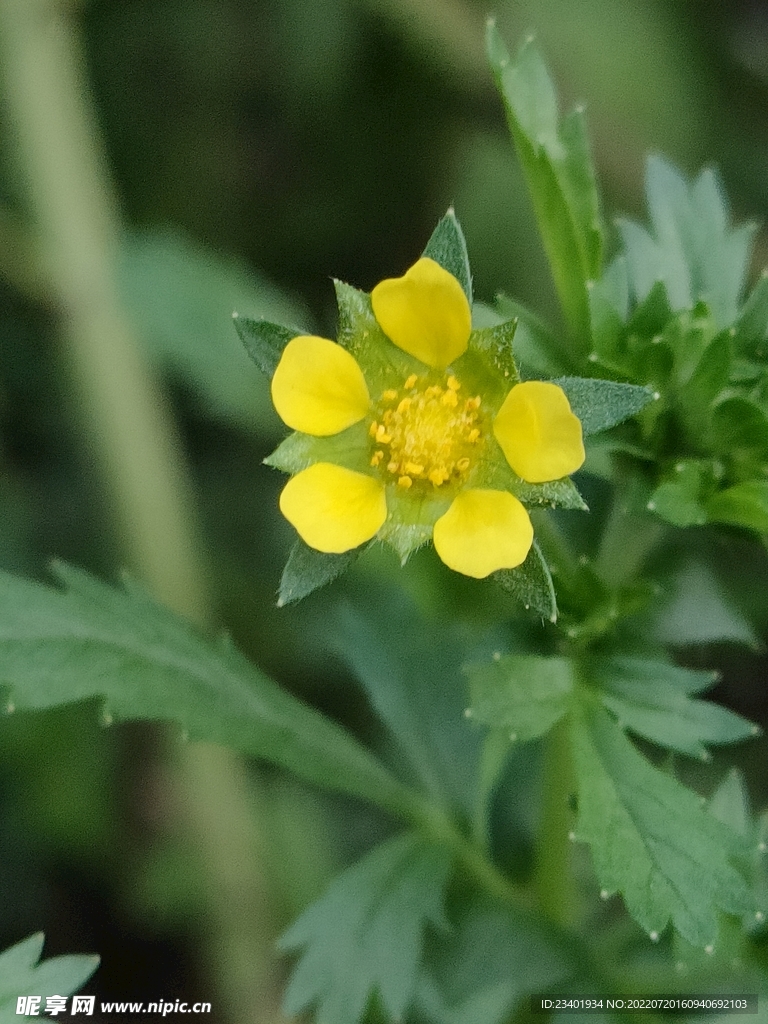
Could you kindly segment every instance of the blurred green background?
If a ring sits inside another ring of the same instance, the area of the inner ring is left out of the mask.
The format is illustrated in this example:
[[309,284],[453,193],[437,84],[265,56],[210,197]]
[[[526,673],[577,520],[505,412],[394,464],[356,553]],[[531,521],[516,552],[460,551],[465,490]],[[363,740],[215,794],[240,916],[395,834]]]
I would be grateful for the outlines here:
[[[234,309],[334,335],[332,275],[366,289],[412,264],[444,210],[453,203],[468,239],[478,298],[489,300],[502,289],[557,325],[553,287],[482,49],[487,4],[463,0],[31,0],[45,17],[63,18],[82,57],[80,70],[109,172],[122,232],[110,241],[114,303],[162,390],[179,440],[176,459],[192,490],[187,512],[201,571],[209,626],[226,628],[259,666],[372,742],[380,741],[370,706],[337,655],[335,608],[347,596],[366,602],[386,624],[392,595],[375,591],[374,577],[405,590],[426,615],[448,600],[465,643],[477,642],[479,590],[452,580],[423,552],[402,573],[385,554],[297,609],[276,609],[275,592],[292,537],[275,504],[282,478],[260,464],[281,433],[258,372],[242,353],[228,317]],[[0,949],[41,928],[48,934],[47,952],[99,951],[104,965],[86,989],[108,998],[212,999],[215,1020],[276,1021],[284,968],[272,955],[273,938],[332,874],[392,826],[359,806],[311,792],[273,771],[212,758],[206,816],[189,809],[206,783],[189,768],[180,738],[148,725],[104,728],[94,706],[0,718]],[[689,173],[710,162],[719,166],[737,218],[768,215],[768,2],[702,0],[500,0],[493,13],[510,44],[534,29],[567,104],[586,102],[605,210],[643,218],[642,164],[647,151],[662,151]],[[7,54],[0,122],[0,568],[42,578],[54,554],[114,581],[126,563],[122,519],[81,407],[65,306],[52,280],[13,97],[13,61]],[[719,696],[745,714],[764,721],[763,664],[755,654],[710,651],[727,673]],[[528,758],[504,825],[511,869],[525,872],[530,840]],[[757,800],[767,796],[746,755],[740,757]],[[768,262],[768,233],[760,228],[754,269]],[[236,779],[234,803],[217,784]],[[12,18],[15,0],[1,0],[2,18]]]

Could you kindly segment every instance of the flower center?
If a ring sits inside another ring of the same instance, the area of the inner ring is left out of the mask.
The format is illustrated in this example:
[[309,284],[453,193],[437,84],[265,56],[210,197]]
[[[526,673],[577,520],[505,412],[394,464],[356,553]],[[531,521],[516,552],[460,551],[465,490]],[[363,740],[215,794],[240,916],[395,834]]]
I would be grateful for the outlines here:
[[381,396],[378,416],[371,424],[369,432],[376,445],[371,465],[396,478],[399,486],[408,489],[417,481],[429,482],[436,488],[450,482],[457,482],[465,477],[474,461],[482,434],[481,400],[479,396],[463,397],[460,382],[451,374],[443,384],[431,384],[413,374],[406,379],[402,388],[386,390]]

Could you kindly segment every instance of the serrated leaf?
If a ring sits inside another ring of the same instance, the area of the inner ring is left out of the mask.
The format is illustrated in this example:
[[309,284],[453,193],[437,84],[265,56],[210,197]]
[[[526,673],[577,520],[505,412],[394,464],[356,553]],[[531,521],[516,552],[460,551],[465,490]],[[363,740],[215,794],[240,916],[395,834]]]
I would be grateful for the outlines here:
[[318,462],[331,462],[362,473],[370,472],[370,440],[365,422],[360,422],[334,435],[322,437],[318,437],[298,432],[293,433],[283,440],[276,450],[264,459],[265,464],[290,474],[295,474]]
[[650,388],[604,380],[573,377],[561,377],[552,381],[565,392],[574,413],[581,422],[584,436],[604,431],[634,415],[655,399]]
[[397,746],[396,764],[408,764],[422,785],[442,807],[458,808],[464,816],[472,814],[476,804],[476,781],[481,741],[477,730],[469,728],[463,714],[466,704],[466,683],[459,669],[466,650],[449,624],[427,618],[401,596],[384,591],[373,594],[367,604],[375,609],[366,614],[359,608],[344,604],[332,622],[330,643],[359,681],[378,717],[390,731]]
[[230,257],[223,257],[173,230],[152,230],[125,234],[118,260],[119,283],[123,300],[152,360],[183,383],[198,400],[207,414],[241,427],[274,430],[277,424],[266,385],[252,369],[228,322],[234,310],[256,322],[259,317],[299,326],[309,322],[307,309],[299,302],[283,294],[276,286]]
[[166,720],[176,722],[193,739],[220,743],[282,766],[314,784],[349,793],[396,811],[407,808],[412,797],[349,733],[276,685],[226,642],[213,643],[199,635],[189,624],[152,600],[137,585],[126,583],[124,590],[116,590],[75,569],[58,564],[54,572],[66,589],[58,590],[0,573],[0,685],[11,686],[11,699],[17,708],[35,710],[86,699],[102,698],[107,715],[123,720]]
[[599,276],[602,260],[603,231],[593,165],[589,154],[583,112],[577,110],[560,122],[555,90],[546,67],[532,39],[526,40],[512,61],[495,26],[491,21],[487,35],[487,53],[504,103],[509,125],[526,179],[559,296],[572,332],[583,344],[589,333],[589,315],[586,282]]
[[52,995],[68,996],[78,990],[91,976],[99,965],[99,957],[87,955],[63,955],[39,962],[44,942],[43,933],[37,933],[0,953],[0,1024],[11,1024],[19,1019],[17,1012],[17,1000],[20,996],[35,995],[42,997],[41,1011],[45,1009],[45,996]]
[[608,893],[620,892],[631,915],[647,933],[659,936],[670,922],[693,945],[701,947],[714,943],[718,934],[717,910],[740,915],[753,906],[746,882],[733,863],[743,852],[743,841],[704,810],[696,794],[651,765],[641,755],[604,710],[585,701],[572,718],[574,756],[579,792],[577,838],[591,845],[598,882]]
[[538,991],[548,991],[571,976],[574,969],[569,955],[561,943],[538,922],[523,918],[486,900],[474,899],[464,910],[449,934],[433,936],[428,945],[428,966],[419,985],[418,1006],[432,1024],[501,1024],[511,1018],[512,1011],[523,995]]
[[303,949],[291,976],[284,1002],[284,1010],[290,1017],[314,1005],[316,1024],[359,1024],[373,993],[378,994],[388,1015],[399,1020],[411,1004],[416,990],[426,925],[446,927],[443,909],[444,890],[452,863],[449,851],[428,844],[410,834],[388,841],[336,878],[324,896],[303,913],[278,943],[282,950]]
[[351,566],[362,551],[362,546],[340,554],[331,554],[318,551],[310,547],[299,538],[292,548],[281,578],[278,603],[280,607],[300,600],[308,596],[316,590],[328,584],[341,575]]
[[492,579],[521,602],[527,610],[530,609],[552,623],[557,620],[557,611],[556,596],[551,573],[535,540],[527,557],[521,565],[511,570],[501,570],[492,574]]
[[748,836],[753,827],[749,806],[748,796],[743,777],[740,771],[734,766],[725,776],[709,800],[709,810],[711,814],[738,834]]
[[264,320],[257,320],[238,314],[233,317],[233,323],[247,354],[261,371],[270,379],[274,374],[284,349],[290,340],[300,333],[296,330]]
[[[601,687],[600,697],[603,703],[628,730],[661,746],[705,760],[709,757],[706,745],[732,744],[754,736],[759,731],[756,726],[729,710],[709,702],[692,699],[689,694],[701,690],[701,676],[705,677],[704,689],[717,681],[710,675],[676,668],[665,663],[623,658],[594,660],[589,666],[588,673]],[[679,679],[681,672],[692,676],[691,686],[681,690]],[[672,686],[669,681],[671,668],[673,672]]]
[[707,503],[706,510],[710,521],[748,528],[763,534],[768,533],[768,480],[748,480],[721,491],[712,496]]
[[471,306],[472,302],[472,282],[467,248],[464,235],[452,207],[440,221],[433,232],[422,255],[432,259],[455,277],[461,285]]
[[498,729],[504,729],[516,740],[524,742],[544,735],[568,710],[574,684],[573,665],[568,659],[530,655],[507,655],[497,660],[471,665],[466,669],[470,684],[470,704],[473,720]]
[[634,292],[638,301],[643,301],[657,281],[663,281],[673,309],[690,309],[699,300],[706,302],[720,327],[726,327],[736,319],[739,301],[747,274],[755,226],[750,224],[732,228],[722,188],[714,172],[706,168],[690,186],[675,167],[659,157],[650,156],[647,163],[646,192],[653,231],[653,236],[636,224],[624,221],[619,223],[627,257]]

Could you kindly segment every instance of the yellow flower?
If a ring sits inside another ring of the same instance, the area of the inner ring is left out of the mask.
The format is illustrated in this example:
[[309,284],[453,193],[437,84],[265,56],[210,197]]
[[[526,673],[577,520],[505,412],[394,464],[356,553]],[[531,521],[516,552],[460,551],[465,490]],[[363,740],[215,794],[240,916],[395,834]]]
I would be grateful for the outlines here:
[[355,323],[341,332],[347,347],[317,336],[296,336],[285,346],[272,381],[272,399],[282,421],[299,433],[280,447],[302,452],[300,464],[284,456],[267,461],[294,472],[280,496],[280,509],[309,546],[326,553],[343,553],[376,537],[393,542],[403,556],[431,537],[439,557],[453,570],[477,578],[522,564],[533,542],[533,527],[521,497],[529,503],[546,501],[546,489],[534,486],[557,481],[578,469],[584,460],[581,425],[561,388],[552,383],[518,380],[509,348],[510,324],[500,346],[493,329],[472,332],[470,304],[458,280],[434,260],[422,256],[403,277],[380,282],[369,297],[348,288],[356,313]]

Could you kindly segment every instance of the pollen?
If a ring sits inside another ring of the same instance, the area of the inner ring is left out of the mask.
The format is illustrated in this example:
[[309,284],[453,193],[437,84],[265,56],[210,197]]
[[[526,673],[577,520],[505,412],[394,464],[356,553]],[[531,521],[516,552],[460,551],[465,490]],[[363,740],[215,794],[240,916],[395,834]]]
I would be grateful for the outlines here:
[[398,390],[391,388],[384,391],[377,405],[376,417],[369,427],[369,433],[377,446],[369,463],[406,491],[414,486],[436,488],[448,484],[462,484],[477,460],[485,426],[480,396],[467,396],[459,380],[453,374],[440,380],[420,378],[412,373]]

